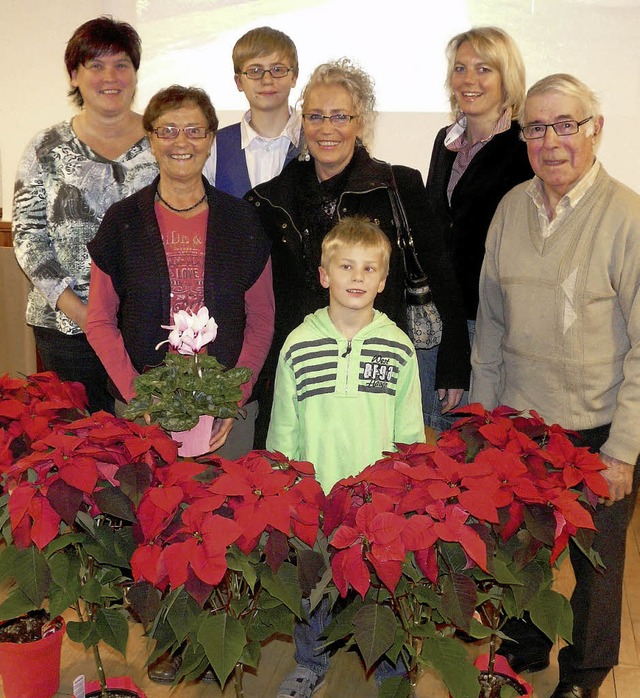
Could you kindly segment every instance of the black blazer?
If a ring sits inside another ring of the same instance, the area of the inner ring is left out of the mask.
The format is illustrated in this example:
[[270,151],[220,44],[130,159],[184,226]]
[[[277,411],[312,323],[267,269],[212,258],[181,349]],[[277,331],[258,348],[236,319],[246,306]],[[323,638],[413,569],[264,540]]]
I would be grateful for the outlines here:
[[475,320],[477,313],[479,294],[478,288],[487,232],[499,202],[510,189],[534,175],[529,163],[525,143],[519,139],[520,128],[514,120],[509,130],[496,135],[475,155],[454,189],[450,206],[447,197],[447,188],[456,154],[445,147],[444,143],[446,128],[442,128],[435,139],[426,186],[428,197],[436,223],[448,245],[453,265],[462,293],[467,319]]

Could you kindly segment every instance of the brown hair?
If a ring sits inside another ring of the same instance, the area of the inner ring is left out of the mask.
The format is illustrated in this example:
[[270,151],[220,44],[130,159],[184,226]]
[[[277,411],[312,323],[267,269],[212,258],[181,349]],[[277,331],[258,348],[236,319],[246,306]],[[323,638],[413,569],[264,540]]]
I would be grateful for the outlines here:
[[215,134],[219,123],[214,107],[207,93],[199,87],[186,87],[179,85],[173,85],[157,92],[150,100],[143,114],[143,126],[146,132],[151,134],[154,122],[166,112],[190,105],[200,108],[204,115],[210,132]]
[[324,238],[322,244],[321,267],[327,270],[333,255],[338,248],[345,245],[358,245],[372,249],[382,254],[383,269],[387,275],[391,253],[391,244],[388,238],[378,225],[374,223],[368,218],[362,216],[344,217],[335,225]]
[[291,68],[293,74],[297,77],[299,72],[297,49],[291,38],[283,32],[266,26],[253,29],[244,34],[235,44],[232,53],[232,57],[235,74],[239,74],[247,61],[274,53],[280,54],[284,60],[288,63],[287,67]]
[[[64,56],[66,69],[70,79],[73,71],[77,70],[79,66],[96,57],[124,52],[130,59],[136,72],[139,68],[141,57],[141,42],[140,37],[134,28],[128,23],[114,20],[111,16],[102,16],[86,22],[77,28],[67,44]],[[68,96],[72,97],[77,106],[81,107],[85,104],[79,89],[75,87],[69,91]]]

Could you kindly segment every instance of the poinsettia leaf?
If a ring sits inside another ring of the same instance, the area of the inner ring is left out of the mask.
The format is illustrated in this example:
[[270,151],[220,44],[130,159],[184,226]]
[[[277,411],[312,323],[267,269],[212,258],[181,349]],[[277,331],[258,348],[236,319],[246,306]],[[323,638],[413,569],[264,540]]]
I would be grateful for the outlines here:
[[272,607],[266,607],[263,603],[263,597],[261,596],[258,612],[246,629],[247,635],[252,641],[263,642],[276,635],[280,635],[292,637],[293,633],[293,616],[280,602]]
[[194,600],[184,589],[180,589],[170,600],[168,607],[167,620],[175,636],[177,642],[181,643],[184,639],[194,628],[202,612],[201,608]]
[[570,603],[563,595],[551,590],[543,590],[529,605],[530,620],[555,643],[558,636],[563,638],[571,644],[572,638],[573,615]]
[[221,686],[225,685],[227,679],[240,659],[246,644],[246,635],[241,623],[236,619],[225,614],[208,615],[199,628],[197,638],[204,648],[207,657]]
[[421,655],[425,663],[438,671],[453,698],[477,698],[479,690],[478,678],[479,672],[469,661],[465,645],[454,638],[440,637],[425,638],[422,649]]
[[257,669],[259,664],[261,649],[260,642],[252,641],[246,644],[239,661],[243,665]]
[[264,549],[267,563],[276,574],[280,566],[287,558],[289,553],[289,544],[287,535],[280,531],[272,530],[268,535],[267,541]]
[[304,549],[297,552],[297,567],[298,581],[304,596],[309,596],[317,584],[320,577],[326,569],[323,555],[313,550]]
[[75,642],[82,643],[86,650],[100,643],[101,638],[95,622],[87,621],[77,622],[79,621],[69,621],[67,624],[67,633],[70,639]]
[[124,656],[126,651],[129,629],[128,623],[124,612],[120,610],[105,608],[99,608],[95,619],[96,628],[101,640],[118,651]]
[[80,595],[80,583],[81,563],[79,557],[75,552],[62,551],[48,558],[53,580],[49,590],[49,610],[52,617],[59,615],[77,601]]
[[471,619],[475,611],[477,599],[477,591],[475,582],[469,576],[453,573],[449,575],[443,575],[441,580],[442,594],[442,611],[452,624],[469,633]]
[[353,619],[355,615],[364,605],[363,600],[357,595],[342,611],[332,617],[331,621],[323,633],[323,637],[327,638],[327,645],[337,641],[350,638],[353,634],[354,630]]
[[524,507],[523,511],[525,523],[528,531],[537,539],[546,545],[553,546],[555,535],[556,522],[551,508],[545,506],[531,505]]
[[68,525],[72,525],[79,510],[83,499],[83,492],[60,478],[52,482],[47,489],[47,498],[51,506]]
[[161,598],[160,592],[149,582],[139,582],[129,587],[126,593],[126,598],[129,603],[134,614],[142,623],[145,627],[152,623],[160,610]]
[[384,681],[379,688],[377,694],[378,698],[410,698],[415,695],[413,687],[410,680],[406,677],[400,676],[396,676]]
[[29,548],[17,551],[12,561],[12,573],[20,589],[32,602],[37,607],[41,606],[44,599],[46,598],[51,581],[51,572],[45,556],[34,545]]
[[292,563],[284,562],[276,574],[270,568],[266,568],[262,577],[262,583],[265,589],[273,596],[281,601],[294,613],[299,615],[301,611],[301,605],[302,593],[297,580],[297,570]]
[[40,606],[36,604],[19,588],[13,591],[0,605],[0,621],[10,620],[24,614],[36,609]]
[[152,472],[149,466],[145,463],[133,463],[121,466],[118,470],[116,477],[120,485],[121,490],[133,503],[136,508],[139,505],[143,494],[150,486],[152,481]]
[[358,610],[353,618],[354,632],[354,638],[364,661],[367,672],[394,643],[396,627],[399,622],[394,613],[388,606],[377,604],[367,604]]
[[95,492],[93,496],[96,504],[102,513],[110,515],[122,520],[130,522],[135,522],[136,518],[134,514],[131,500],[119,489],[108,484],[100,490]]

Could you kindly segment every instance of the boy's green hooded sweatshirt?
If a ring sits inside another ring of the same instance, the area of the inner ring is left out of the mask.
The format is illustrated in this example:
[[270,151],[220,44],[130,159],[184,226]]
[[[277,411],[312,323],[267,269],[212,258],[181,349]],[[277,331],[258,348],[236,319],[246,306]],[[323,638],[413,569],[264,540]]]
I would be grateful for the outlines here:
[[336,330],[326,307],[308,316],[288,337],[280,353],[276,377],[273,409],[267,440],[267,449],[282,453],[291,459],[309,461],[314,464],[317,478],[327,493],[338,480],[357,474],[366,466],[380,459],[385,451],[395,451],[395,443],[412,443],[425,441],[417,361],[414,348],[408,337],[383,313],[375,311],[373,320],[349,342]]

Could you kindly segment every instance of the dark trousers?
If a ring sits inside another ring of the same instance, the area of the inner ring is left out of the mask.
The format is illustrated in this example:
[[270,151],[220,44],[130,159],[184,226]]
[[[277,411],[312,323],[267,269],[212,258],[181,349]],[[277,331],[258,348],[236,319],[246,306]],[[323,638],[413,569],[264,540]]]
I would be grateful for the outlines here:
[[[596,688],[600,686],[609,672],[618,662],[621,628],[623,579],[625,560],[626,532],[635,507],[640,477],[640,458],[635,467],[632,494],[609,506],[599,505],[593,517],[597,532],[592,546],[600,555],[606,568],[603,572],[595,570],[589,561],[573,544],[570,548],[570,557],[576,579],[576,585],[571,600],[574,617],[573,644],[562,649],[559,654],[560,680],[586,688]],[[608,437],[610,424],[605,426],[580,432],[583,445],[589,446],[590,450],[598,452]]]
[[[640,479],[640,465],[636,463],[632,494],[609,506],[599,504],[592,516],[597,530],[592,547],[600,554],[606,570],[596,570],[584,554],[571,542],[569,551],[576,582],[571,602],[574,617],[573,632],[573,644],[563,648],[559,654],[560,681],[586,688],[598,688],[609,672],[618,662],[621,628],[622,602],[622,589],[625,560],[626,532],[634,510]],[[550,651],[549,640],[533,624],[511,619],[503,629],[519,645],[507,644],[507,651],[530,658],[539,658]],[[579,438],[573,439],[576,445],[585,446],[597,454],[609,436],[610,425],[578,432]]]
[[114,399],[107,390],[107,374],[101,362],[89,344],[84,334],[68,335],[52,329],[33,326],[35,341],[44,369],[56,372],[61,380],[81,382],[85,387],[89,403],[88,409],[91,413],[101,410],[114,414]]

